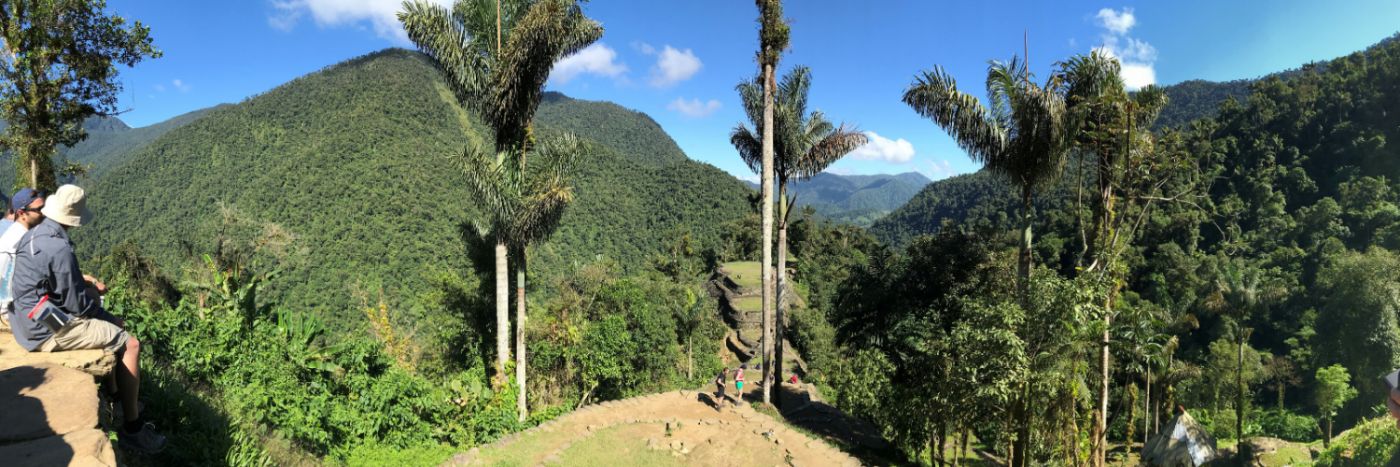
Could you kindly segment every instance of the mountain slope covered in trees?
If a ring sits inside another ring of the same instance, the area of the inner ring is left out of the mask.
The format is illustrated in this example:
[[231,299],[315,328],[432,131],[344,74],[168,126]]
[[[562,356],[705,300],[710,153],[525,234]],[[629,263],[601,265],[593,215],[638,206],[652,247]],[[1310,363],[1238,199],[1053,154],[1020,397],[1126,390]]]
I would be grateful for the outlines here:
[[[1160,308],[1180,339],[1177,355],[1210,376],[1238,352],[1228,344],[1238,334],[1227,313],[1242,313],[1241,324],[1251,331],[1243,347],[1256,368],[1243,376],[1253,403],[1312,409],[1309,397],[1315,370],[1335,364],[1345,366],[1360,394],[1384,393],[1378,377],[1400,362],[1400,331],[1394,316],[1400,304],[1382,283],[1395,283],[1395,250],[1400,249],[1400,145],[1400,41],[1388,40],[1367,50],[1251,83],[1246,98],[1225,101],[1217,115],[1158,133],[1156,150],[1180,155],[1189,166],[1172,169],[1197,173],[1198,188],[1190,192],[1167,191],[1142,218],[1127,256],[1130,308]],[[953,224],[966,231],[1012,232],[1017,209],[1005,182],[984,171],[933,183],[903,207],[875,224],[870,231],[889,245],[919,244],[915,239]],[[1035,207],[1036,261],[1072,277],[1082,258],[1088,207],[1079,203],[1081,174],[1071,162],[1057,186],[1039,196]],[[1275,294],[1253,310],[1221,309],[1219,298],[1238,270],[1258,271],[1260,281],[1244,285]],[[1179,387],[1179,399],[1189,407],[1229,406],[1213,377],[1202,377]],[[1350,402],[1339,414],[1344,427],[1367,415],[1375,399],[1362,397]],[[1217,433],[1233,433],[1233,426],[1217,420]],[[1276,390],[1254,392],[1268,385]]]
[[[445,277],[459,277],[473,284],[467,245],[477,213],[455,161],[468,138],[482,140],[486,130],[457,105],[434,67],[418,53],[392,48],[332,66],[234,105],[214,109],[202,118],[166,134],[99,177],[91,190],[91,206],[101,218],[77,234],[84,253],[94,256],[129,241],[171,273],[196,261],[199,253],[220,249],[260,247],[259,269],[281,271],[275,296],[291,309],[343,312],[362,294],[384,293],[395,306],[413,307]],[[553,96],[539,111],[538,136],[546,137],[562,129],[574,129],[596,142],[577,170],[575,199],[554,239],[531,257],[547,267],[608,257],[627,269],[644,263],[678,230],[688,230],[699,240],[714,239],[721,225],[744,214],[746,187],[717,168],[688,160],[648,117],[615,106]],[[590,128],[574,118],[601,110],[615,126]]]

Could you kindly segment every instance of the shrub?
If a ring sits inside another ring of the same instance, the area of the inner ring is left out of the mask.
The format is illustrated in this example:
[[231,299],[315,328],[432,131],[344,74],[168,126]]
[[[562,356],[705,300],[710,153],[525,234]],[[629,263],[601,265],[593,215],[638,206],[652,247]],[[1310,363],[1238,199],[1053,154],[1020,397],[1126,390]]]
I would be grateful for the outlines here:
[[1395,462],[1400,461],[1400,430],[1395,430],[1395,422],[1387,416],[1364,422],[1333,440],[1328,448],[1319,456],[1315,465],[1319,467],[1337,467],[1395,465]]
[[1321,434],[1316,418],[1284,410],[1272,409],[1257,414],[1261,435],[1273,437],[1291,441],[1305,442],[1317,439]]

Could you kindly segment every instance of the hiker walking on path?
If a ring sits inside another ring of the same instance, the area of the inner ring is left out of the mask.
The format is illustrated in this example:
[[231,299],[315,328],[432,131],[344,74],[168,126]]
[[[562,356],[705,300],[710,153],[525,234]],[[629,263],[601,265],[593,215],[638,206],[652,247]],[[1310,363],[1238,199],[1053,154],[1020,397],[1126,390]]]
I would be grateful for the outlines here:
[[735,370],[735,376],[734,376],[737,392],[738,400],[742,401],[743,397],[743,386],[745,381],[744,376],[744,371],[746,368],[746,364],[741,364],[739,368]]
[[714,381],[716,388],[716,395],[715,400],[717,409],[721,409],[727,403],[726,392],[727,378],[728,368],[722,368],[717,375]]
[[103,287],[95,281],[91,286],[80,270],[67,229],[89,224],[94,217],[86,206],[84,190],[74,185],[63,185],[43,202],[40,212],[43,218],[22,237],[16,249],[12,287],[16,312],[12,328],[16,341],[27,350],[48,352],[84,349],[104,349],[117,355],[117,385],[125,422],[119,430],[119,444],[138,451],[155,452],[164,448],[166,438],[155,432],[154,426],[142,420],[139,405],[139,358],[140,342],[122,328],[123,322],[103,308],[97,297]]

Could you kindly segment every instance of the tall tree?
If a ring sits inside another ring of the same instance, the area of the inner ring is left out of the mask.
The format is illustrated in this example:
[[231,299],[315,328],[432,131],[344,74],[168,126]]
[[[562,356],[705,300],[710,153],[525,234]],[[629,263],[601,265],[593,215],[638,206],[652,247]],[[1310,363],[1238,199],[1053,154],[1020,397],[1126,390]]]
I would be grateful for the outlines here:
[[[993,61],[989,64],[986,82],[989,105],[984,107],[976,98],[959,90],[954,79],[939,66],[920,75],[903,96],[903,101],[917,112],[939,124],[974,159],[993,172],[1011,181],[1020,191],[1023,230],[1020,239],[1017,286],[1022,307],[1027,305],[1032,267],[1032,203],[1035,192],[1056,179],[1064,166],[1069,139],[1065,130],[1065,102],[1057,92],[1053,79],[1040,86],[1033,82],[1034,78],[1023,61],[1014,58],[1008,62]],[[1027,464],[1028,431],[1024,429],[1010,455],[1011,465],[1019,466]]]
[[[839,126],[832,125],[820,111],[807,112],[808,92],[810,88],[811,74],[809,68],[798,66],[785,75],[774,98],[774,150],[773,169],[778,188],[777,267],[774,375],[781,382],[782,374],[785,295],[787,288],[787,232],[792,206],[787,194],[788,183],[813,177],[842,157],[868,141],[865,135],[843,124]],[[741,123],[731,132],[731,142],[750,169],[756,172],[762,172],[762,141],[751,131]],[[752,81],[739,84],[737,88],[750,122],[763,134],[763,87],[761,82]]]
[[755,0],[760,13],[760,47],[757,56],[760,65],[764,91],[763,106],[761,197],[762,201],[762,263],[761,267],[763,320],[762,327],[762,397],[765,405],[771,402],[773,344],[773,319],[775,300],[775,289],[772,252],[773,236],[774,112],[775,71],[780,54],[787,48],[789,40],[789,27],[783,17],[781,0]]
[[1318,383],[1315,395],[1315,400],[1319,411],[1326,423],[1326,434],[1324,438],[1324,448],[1328,447],[1333,434],[1333,420],[1342,406],[1357,396],[1358,391],[1350,385],[1350,375],[1345,367],[1337,363],[1327,367],[1319,368],[1315,375]]
[[[1237,354],[1235,392],[1236,439],[1244,446],[1243,427],[1246,398],[1246,387],[1243,380],[1244,362],[1244,347],[1252,331],[1247,322],[1251,317],[1260,315],[1264,308],[1286,295],[1283,288],[1273,283],[1263,270],[1240,259],[1232,258],[1223,261],[1218,270],[1213,292],[1204,299],[1206,308],[1227,317],[1227,325],[1236,345]],[[1243,465],[1245,456],[1241,456],[1240,461]]]
[[1117,260],[1155,203],[1176,200],[1193,193],[1194,184],[1182,182],[1186,189],[1170,196],[1162,194],[1162,188],[1182,174],[1183,158],[1164,157],[1156,149],[1150,128],[1168,99],[1159,88],[1149,86],[1130,95],[1123,84],[1117,59],[1095,51],[1088,55],[1075,56],[1060,64],[1056,79],[1067,105],[1067,124],[1074,146],[1083,157],[1081,163],[1093,168],[1094,174],[1093,235],[1084,234],[1086,255],[1092,262],[1081,270],[1098,275],[1096,279],[1107,286],[1102,298],[1102,325],[1099,347],[1100,380],[1093,427],[1091,461],[1097,467],[1104,466],[1107,446],[1106,429],[1110,375],[1110,349],[1112,324],[1117,296],[1122,286],[1125,266]]
[[1069,140],[1065,127],[1065,101],[1056,91],[1053,80],[1042,86],[1035,84],[1026,64],[1016,57],[1007,62],[994,61],[989,64],[986,82],[988,105],[984,107],[976,98],[959,90],[954,79],[938,66],[920,75],[903,96],[903,101],[921,115],[936,122],[976,161],[1012,182],[1020,191],[1023,230],[1020,240],[1020,254],[1018,264],[1019,286],[1023,300],[1028,289],[1032,258],[1032,203],[1035,191],[1059,178],[1065,163]]
[[[494,183],[521,188],[498,190],[488,210],[496,243],[497,362],[495,371],[498,382],[505,379],[505,367],[510,355],[509,342],[508,245],[515,245],[520,252],[531,239],[510,236],[524,232],[551,232],[558,219],[528,228],[518,218],[531,211],[533,197],[542,211],[551,211],[554,202],[567,203],[567,193],[558,186],[529,183],[527,156],[533,147],[532,121],[554,62],[599,40],[604,28],[584,15],[576,0],[458,0],[451,9],[419,0],[405,3],[399,17],[410,39],[431,58],[442,73],[460,105],[477,113],[493,131],[494,149],[491,153],[468,147],[464,164],[482,168],[468,171],[473,187],[488,187]],[[524,355],[518,355],[517,376],[520,419],[526,417]],[[504,178],[512,171],[518,172],[515,180],[476,180],[477,175]],[[545,161],[546,166],[568,167],[561,155]],[[517,326],[524,327],[523,299],[517,305]],[[543,186],[544,194],[533,193],[529,189]],[[517,333],[517,341],[523,340],[523,331]],[[540,219],[548,220],[552,216],[540,214]],[[579,145],[565,142],[565,148]],[[542,179],[554,179],[547,172]],[[495,159],[488,167],[485,159]]]
[[122,88],[115,63],[130,67],[147,58],[158,58],[163,54],[154,47],[149,28],[137,20],[128,25],[124,17],[107,14],[105,0],[0,0],[0,37],[5,53],[0,59],[0,115],[8,124],[0,138],[0,145],[16,154],[17,184],[52,191],[57,185],[52,157],[59,145],[71,146],[87,138],[82,122],[89,117],[116,115],[117,94]]

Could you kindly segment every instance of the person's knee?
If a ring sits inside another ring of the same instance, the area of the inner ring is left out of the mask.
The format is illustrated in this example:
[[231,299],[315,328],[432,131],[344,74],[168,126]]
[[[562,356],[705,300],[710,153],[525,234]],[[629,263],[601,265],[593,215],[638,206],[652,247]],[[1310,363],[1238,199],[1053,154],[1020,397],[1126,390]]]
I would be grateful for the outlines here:
[[130,336],[126,342],[125,351],[133,355],[139,354],[140,348],[140,343],[138,339],[134,336]]

